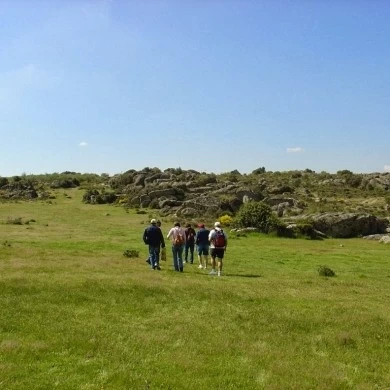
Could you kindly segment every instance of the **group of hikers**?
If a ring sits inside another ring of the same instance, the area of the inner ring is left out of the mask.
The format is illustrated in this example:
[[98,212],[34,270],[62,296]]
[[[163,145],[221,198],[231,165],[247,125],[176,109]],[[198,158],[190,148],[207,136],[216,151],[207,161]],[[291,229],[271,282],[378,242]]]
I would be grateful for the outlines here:
[[[211,258],[211,270],[209,274],[221,276],[222,272],[223,260],[227,245],[227,236],[221,227],[221,223],[217,221],[214,224],[214,229],[208,230],[203,223],[198,225],[199,230],[195,231],[189,223],[184,229],[179,222],[175,222],[173,227],[169,231],[166,238],[170,240],[172,245],[173,267],[176,272],[183,272],[184,268],[184,263],[194,264],[194,253],[196,248],[199,264],[197,268],[207,270],[209,263],[209,254]],[[161,221],[156,219],[152,219],[149,226],[144,230],[143,236],[143,240],[149,249],[149,256],[146,261],[150,266],[152,270],[161,270],[160,263],[160,259],[166,257],[166,252],[164,236],[161,229]]]

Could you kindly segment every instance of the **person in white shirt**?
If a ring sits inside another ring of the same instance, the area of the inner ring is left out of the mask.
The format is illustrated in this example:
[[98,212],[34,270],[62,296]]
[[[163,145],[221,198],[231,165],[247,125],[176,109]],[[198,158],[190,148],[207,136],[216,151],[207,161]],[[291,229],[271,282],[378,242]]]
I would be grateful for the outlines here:
[[[227,245],[227,241],[228,242],[226,233],[222,230],[220,222],[216,221],[214,225],[214,229],[211,230],[209,236],[211,255],[212,271],[211,269],[210,275],[216,275],[221,276],[223,264],[223,260]],[[218,271],[216,271],[216,264],[218,267]]]
[[169,234],[168,232],[167,238],[171,240],[172,244],[173,264],[175,271],[179,272],[183,272],[183,259],[182,261],[183,252],[186,242],[186,237],[185,230],[181,227],[179,222],[175,222],[174,227],[170,229]]

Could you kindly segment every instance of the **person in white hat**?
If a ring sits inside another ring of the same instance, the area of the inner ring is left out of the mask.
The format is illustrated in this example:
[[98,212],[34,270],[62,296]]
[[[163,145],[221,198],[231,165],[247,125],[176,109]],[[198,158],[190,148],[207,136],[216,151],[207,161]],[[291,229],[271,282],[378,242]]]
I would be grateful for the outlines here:
[[[212,269],[209,275],[216,275],[221,276],[223,264],[223,260],[227,245],[228,240],[226,233],[222,230],[221,225],[218,220],[214,225],[214,229],[211,230],[209,236],[210,245],[211,253],[211,259]],[[218,271],[216,271],[216,264],[218,267]]]
[[152,219],[149,227],[145,229],[143,236],[143,240],[145,244],[149,246],[149,257],[150,261],[151,269],[156,270],[160,270],[159,257],[160,259],[160,246],[165,249],[165,243],[163,235],[161,229],[157,225],[157,219]]

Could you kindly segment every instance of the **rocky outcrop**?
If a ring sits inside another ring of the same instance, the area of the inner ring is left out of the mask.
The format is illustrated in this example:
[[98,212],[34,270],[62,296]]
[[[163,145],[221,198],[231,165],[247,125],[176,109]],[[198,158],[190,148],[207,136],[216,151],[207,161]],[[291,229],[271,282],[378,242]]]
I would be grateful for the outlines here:
[[380,243],[389,244],[390,244],[390,236],[388,235],[384,236],[379,240]]
[[345,213],[322,213],[324,214],[310,216],[310,218],[313,222],[313,227],[318,230],[331,237],[342,238],[349,238],[353,237],[377,234],[385,233],[389,222],[385,219],[377,218],[376,216],[367,214]]

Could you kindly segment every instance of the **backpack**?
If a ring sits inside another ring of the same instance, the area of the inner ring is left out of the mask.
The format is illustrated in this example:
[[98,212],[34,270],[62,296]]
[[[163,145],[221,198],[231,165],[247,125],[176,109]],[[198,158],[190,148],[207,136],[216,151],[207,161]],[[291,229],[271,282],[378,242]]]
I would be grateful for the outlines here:
[[216,229],[215,234],[213,241],[215,248],[222,248],[226,246],[226,238],[224,233],[223,230],[217,230]]
[[184,244],[185,240],[184,236],[183,236],[182,232],[178,231],[173,241],[173,245],[176,246],[182,246]]
[[195,231],[191,228],[189,228],[188,231],[187,241],[190,242],[194,242],[195,237],[194,232]]

